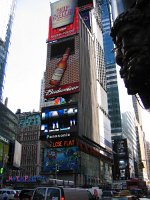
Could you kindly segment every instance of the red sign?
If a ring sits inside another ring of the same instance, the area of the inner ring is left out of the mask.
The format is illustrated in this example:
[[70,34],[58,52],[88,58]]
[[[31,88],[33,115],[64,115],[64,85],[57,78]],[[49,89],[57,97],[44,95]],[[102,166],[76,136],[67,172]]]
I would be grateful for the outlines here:
[[75,140],[73,139],[69,140],[63,140],[55,141],[51,142],[50,147],[53,148],[64,147],[75,146]]
[[73,23],[69,24],[68,25],[57,28],[54,28],[53,30],[52,25],[52,18],[50,15],[49,22],[49,26],[48,41],[50,41],[58,39],[72,35],[76,34],[78,31],[79,27],[78,12],[78,8],[76,8],[75,11],[74,19]]
[[56,96],[60,96],[66,94],[79,92],[79,82],[75,82],[75,83],[68,84],[59,86],[57,87],[53,87],[46,89],[45,90],[45,99],[50,98]]

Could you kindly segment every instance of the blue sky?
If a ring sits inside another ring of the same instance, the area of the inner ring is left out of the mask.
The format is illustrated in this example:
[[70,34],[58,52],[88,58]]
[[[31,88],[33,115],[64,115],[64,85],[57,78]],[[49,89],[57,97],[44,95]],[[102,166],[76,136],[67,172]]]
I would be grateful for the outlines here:
[[[4,91],[4,99],[8,96],[8,106],[14,113],[19,107],[22,112],[26,112],[34,110],[39,111],[40,94],[41,80],[43,76],[44,71],[46,68],[46,59],[47,49],[46,40],[48,36],[48,24],[50,12],[50,1],[48,0],[18,0],[12,32],[11,43],[9,52],[8,63],[6,71],[6,75]],[[146,134],[150,142],[150,136],[148,136],[148,132],[150,128],[150,114],[146,111],[143,110],[143,123]],[[12,0],[0,0],[1,5],[5,6],[6,2],[10,2]],[[5,12],[0,12],[1,14],[6,15]]]

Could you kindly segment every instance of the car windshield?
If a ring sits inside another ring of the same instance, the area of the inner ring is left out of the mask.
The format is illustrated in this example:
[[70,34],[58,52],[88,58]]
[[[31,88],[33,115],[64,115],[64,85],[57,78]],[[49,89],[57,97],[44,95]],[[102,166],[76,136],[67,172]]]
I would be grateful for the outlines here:
[[142,194],[142,190],[138,190],[134,189],[136,190],[131,190],[131,193],[134,194]]
[[110,191],[104,191],[102,194],[102,196],[112,196],[112,192]]
[[26,197],[27,198],[33,195],[34,190],[30,189],[26,189],[28,190],[22,190],[19,195],[20,200],[21,199]]

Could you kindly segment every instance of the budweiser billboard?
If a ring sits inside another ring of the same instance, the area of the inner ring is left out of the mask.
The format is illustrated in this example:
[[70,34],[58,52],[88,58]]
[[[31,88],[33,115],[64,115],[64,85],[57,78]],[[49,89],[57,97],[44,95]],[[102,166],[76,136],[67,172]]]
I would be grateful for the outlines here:
[[55,96],[59,96],[64,95],[70,93],[74,93],[79,92],[79,82],[74,82],[76,83],[72,83],[64,85],[57,87],[50,88],[45,90],[45,99],[50,98]]
[[[64,17],[61,18],[60,16],[61,14],[57,17],[56,18],[56,14],[53,14],[49,19],[49,26],[48,41],[52,41],[58,39],[69,36],[69,35],[73,35],[77,33],[79,28],[78,11],[78,7],[74,8],[74,11],[70,12],[71,15],[69,19]],[[71,3],[71,1],[68,0],[66,1]]]
[[54,44],[48,44],[48,50],[49,54],[48,54],[46,71],[45,76],[45,99],[48,99],[52,97],[59,97],[68,94],[79,92],[79,36],[76,35],[75,37],[73,36],[62,41],[57,42]]

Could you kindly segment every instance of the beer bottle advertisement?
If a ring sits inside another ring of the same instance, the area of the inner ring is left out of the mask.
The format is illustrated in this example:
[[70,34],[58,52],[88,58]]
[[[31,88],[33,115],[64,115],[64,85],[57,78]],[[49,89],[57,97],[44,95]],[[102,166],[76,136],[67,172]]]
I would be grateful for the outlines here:
[[70,48],[66,48],[66,49],[62,57],[58,63],[57,64],[53,74],[52,75],[52,79],[51,77],[50,84],[53,86],[59,86],[64,73],[65,73],[65,71],[67,67],[67,61],[69,56],[70,50]]

